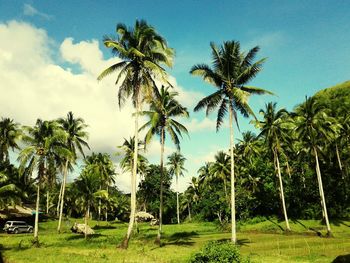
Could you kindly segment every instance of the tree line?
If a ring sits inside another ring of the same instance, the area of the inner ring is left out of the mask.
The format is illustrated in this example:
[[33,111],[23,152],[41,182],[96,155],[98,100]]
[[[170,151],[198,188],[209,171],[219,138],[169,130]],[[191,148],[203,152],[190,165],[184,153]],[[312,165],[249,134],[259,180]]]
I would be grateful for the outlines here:
[[[236,217],[244,219],[259,215],[282,215],[289,231],[289,217],[295,218],[302,217],[319,218],[321,213],[327,226],[327,231],[331,236],[328,215],[347,216],[349,207],[348,172],[349,120],[344,111],[333,111],[320,98],[308,98],[291,112],[277,108],[276,103],[268,103],[260,112],[262,121],[255,115],[248,102],[251,95],[273,94],[267,90],[246,85],[261,71],[266,58],[254,61],[260,47],[255,47],[247,52],[242,51],[238,41],[225,41],[221,46],[211,43],[212,65],[198,64],[191,67],[190,74],[199,76],[215,88],[213,93],[199,100],[193,111],[205,110],[207,115],[217,109],[216,129],[219,130],[227,114],[229,118],[230,135],[228,151],[218,151],[214,162],[207,163],[198,170],[198,177],[192,177],[191,184],[183,194],[175,193],[176,205],[176,219],[178,223],[186,217],[190,220],[195,217],[205,220],[217,220],[222,224],[231,221],[232,242],[236,243]],[[46,190],[46,211],[50,210],[50,187],[57,187],[58,233],[61,225],[63,210],[68,214],[85,214],[86,224],[93,209],[98,220],[104,212],[106,221],[110,210],[122,210],[124,219],[129,218],[129,226],[121,247],[127,248],[133,229],[136,211],[142,208],[154,211],[155,200],[149,194],[155,186],[159,193],[157,206],[159,225],[156,243],[160,245],[164,210],[170,207],[173,196],[169,183],[170,176],[178,177],[183,173],[185,159],[180,152],[180,139],[189,132],[178,118],[189,118],[189,112],[177,99],[178,94],[173,91],[164,66],[172,67],[174,51],[162,36],[144,20],[137,20],[133,28],[118,23],[115,37],[105,37],[103,43],[122,61],[108,67],[97,77],[98,81],[111,74],[116,73],[118,103],[121,108],[130,97],[136,110],[133,116],[136,122],[134,135],[120,146],[124,153],[120,166],[131,173],[131,185],[130,204],[126,205],[128,198],[114,186],[115,171],[110,156],[99,152],[85,157],[84,150],[89,149],[85,122],[80,118],[74,118],[73,113],[68,113],[67,118],[53,121],[45,121],[38,119],[34,127],[24,127],[23,132],[13,120],[3,118],[1,124],[1,182],[0,194],[6,193],[0,204],[5,205],[16,201],[19,197],[13,178],[17,176],[16,180],[26,182],[21,185],[24,199],[31,195],[36,197],[36,214],[34,237],[38,241],[38,219],[41,188]],[[150,165],[141,153],[154,136],[158,136],[161,146],[159,166]],[[238,114],[253,118],[252,123],[260,133],[256,135],[249,131],[243,133],[243,138],[235,143],[234,123],[239,129]],[[85,161],[79,176],[70,187],[66,187],[67,178],[79,156]],[[9,149],[20,149],[18,142],[19,137],[23,143],[18,159],[20,164],[18,168],[9,163]],[[168,164],[164,163],[164,148],[167,136],[179,150],[168,157]],[[137,194],[136,179],[138,175],[143,177]],[[148,121],[140,127],[139,116],[145,116]],[[138,133],[146,129],[146,137],[140,141]],[[58,172],[62,175],[59,183],[55,182]],[[34,170],[38,174],[35,182],[32,176]],[[129,217],[124,215],[130,210]],[[32,192],[36,186],[36,194]]]

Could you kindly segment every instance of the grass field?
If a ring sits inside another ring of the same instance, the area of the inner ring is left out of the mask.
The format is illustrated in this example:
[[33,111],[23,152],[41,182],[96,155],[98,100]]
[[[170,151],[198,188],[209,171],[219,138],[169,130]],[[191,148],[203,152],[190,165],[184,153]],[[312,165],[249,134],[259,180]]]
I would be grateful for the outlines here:
[[[230,233],[221,231],[212,223],[187,223],[179,225],[164,225],[163,246],[159,247],[153,244],[157,231],[157,227],[151,227],[147,224],[139,224],[139,232],[135,231],[128,250],[122,250],[117,248],[126,232],[127,224],[121,223],[110,223],[100,222],[98,227],[95,220],[89,224],[95,228],[95,234],[86,240],[80,235],[71,233],[69,229],[75,221],[71,220],[64,223],[64,231],[59,236],[56,232],[57,221],[40,222],[39,238],[41,243],[40,249],[31,246],[32,235],[26,234],[9,235],[4,233],[0,234],[1,251],[6,262],[14,263],[27,262],[108,262],[185,262],[208,241],[230,239]],[[238,226],[238,241],[242,255],[250,258],[252,262],[332,262],[337,256],[350,254],[350,221],[336,221],[331,226],[335,237],[329,238],[317,236],[316,231],[325,235],[325,227],[318,221],[307,220],[294,221],[290,224],[293,232],[288,234],[283,234],[284,224],[274,219],[256,223],[248,223]]]

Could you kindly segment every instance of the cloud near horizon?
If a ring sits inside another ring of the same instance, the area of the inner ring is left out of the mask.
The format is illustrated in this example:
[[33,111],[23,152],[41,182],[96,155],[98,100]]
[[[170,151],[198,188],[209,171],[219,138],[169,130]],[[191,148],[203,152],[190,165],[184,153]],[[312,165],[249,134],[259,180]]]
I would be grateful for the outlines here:
[[[117,149],[117,145],[121,145],[125,138],[130,138],[134,132],[134,121],[131,116],[134,110],[130,102],[121,109],[118,108],[116,93],[117,88],[114,84],[116,76],[110,76],[99,82],[96,79],[99,73],[107,67],[119,61],[118,58],[104,59],[97,40],[88,40],[75,43],[73,38],[65,38],[63,42],[58,44],[48,35],[46,31],[24,22],[12,21],[0,24],[0,74],[1,84],[0,111],[2,117],[9,117],[24,125],[34,125],[37,118],[48,119],[54,119],[65,116],[71,110],[75,116],[83,118],[88,126],[89,142],[92,150],[96,152],[107,152],[113,156]],[[200,96],[196,92],[188,91],[177,85],[175,78],[170,76],[170,80],[179,94],[179,101],[188,107],[193,107],[193,95]],[[147,153],[147,158],[158,158],[159,152],[159,140],[154,140]],[[116,179],[121,190],[128,191],[130,180],[126,175]],[[190,130],[195,130],[194,125],[206,126],[207,119],[202,125],[198,120],[189,125]],[[166,154],[170,154],[175,148],[172,147],[166,147]],[[54,45],[59,46],[58,54],[54,54]],[[54,57],[59,57],[59,61],[55,61]],[[60,64],[72,66],[64,67]]]

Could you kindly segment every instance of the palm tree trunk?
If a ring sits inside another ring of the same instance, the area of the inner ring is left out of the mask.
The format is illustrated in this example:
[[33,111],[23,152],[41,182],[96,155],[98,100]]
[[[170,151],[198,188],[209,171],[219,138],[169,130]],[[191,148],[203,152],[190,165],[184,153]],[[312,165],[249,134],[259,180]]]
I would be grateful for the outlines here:
[[188,211],[189,221],[191,221],[191,216],[190,203],[188,206]]
[[287,231],[291,231],[289,224],[286,207],[285,202],[283,186],[281,175],[280,165],[278,156],[278,152],[276,148],[275,150],[274,153],[275,159],[276,157],[277,169],[278,175],[280,187],[280,195],[282,203],[283,212],[285,219],[286,225],[286,229]]
[[62,181],[60,188],[59,196],[58,197],[58,201],[57,205],[56,212],[57,217],[59,217],[60,207],[62,195],[63,187],[63,183]]
[[159,217],[159,225],[157,237],[155,241],[156,244],[160,246],[161,245],[161,241],[162,223],[163,205],[163,165],[164,147],[164,128],[162,128],[161,135],[161,150],[160,167],[161,171],[160,172],[160,198]]
[[85,216],[85,228],[84,235],[86,241],[87,238],[87,232],[88,220],[90,212],[90,204],[88,200],[87,210]]
[[233,150],[234,144],[234,140],[233,119],[233,110],[230,106],[229,112],[229,116],[230,134],[230,145],[231,165],[231,236],[231,241],[235,244],[237,239],[236,234],[236,222],[235,211],[235,189],[234,160],[234,154]]
[[[99,225],[99,223],[101,215],[101,198],[99,198],[98,208],[98,212],[97,225]],[[100,190],[103,188],[100,186],[99,190]]]
[[[107,204],[106,204],[105,219],[106,222],[108,222],[108,204]],[[107,194],[108,197],[108,184],[106,188]],[[107,201],[105,202],[107,203]]]
[[63,211],[64,200],[65,188],[67,176],[68,170],[68,161],[67,159],[65,164],[64,171],[64,175],[62,184],[62,191],[60,207],[59,219],[58,226],[57,230],[59,234],[61,231],[61,226]]
[[35,246],[39,246],[38,231],[39,212],[40,192],[40,178],[37,185],[37,192],[35,216],[34,236],[34,240],[33,243]]
[[49,190],[47,190],[46,195],[46,215],[48,215],[49,211],[49,198],[50,194],[49,196]]
[[136,204],[136,182],[137,170],[138,148],[138,119],[140,108],[139,96],[137,94],[136,105],[135,123],[134,150],[133,163],[131,181],[131,209],[129,223],[127,233],[121,245],[121,248],[127,249],[128,247],[128,243],[130,239],[133,228],[134,220],[135,222]]
[[332,235],[330,225],[329,223],[327,210],[324,193],[322,181],[321,172],[320,170],[318,156],[316,147],[314,146],[313,148],[315,156],[316,162],[316,170],[318,181],[320,194],[321,196],[321,201],[324,217],[326,222],[327,230],[327,235],[330,236]]
[[344,177],[343,168],[339,152],[338,145],[336,142],[336,153],[339,166],[342,176],[343,181],[344,179]]
[[177,221],[179,225],[180,223],[179,208],[179,196],[178,181],[178,172],[176,175],[176,180],[177,196]]

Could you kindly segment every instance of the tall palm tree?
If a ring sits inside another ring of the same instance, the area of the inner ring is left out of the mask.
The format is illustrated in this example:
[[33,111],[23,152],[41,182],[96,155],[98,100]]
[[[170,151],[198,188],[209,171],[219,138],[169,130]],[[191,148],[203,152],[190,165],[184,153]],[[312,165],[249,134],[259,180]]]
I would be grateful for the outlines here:
[[232,242],[236,243],[235,197],[234,176],[234,140],[233,121],[235,121],[238,127],[237,113],[240,112],[244,117],[248,117],[254,114],[248,103],[249,95],[256,94],[265,94],[271,92],[255,87],[245,85],[256,76],[261,70],[265,59],[258,60],[257,62],[253,63],[255,57],[260,47],[255,47],[246,53],[240,51],[240,43],[236,41],[225,41],[221,47],[217,47],[214,43],[210,44],[212,51],[212,68],[205,64],[198,64],[192,67],[190,73],[194,75],[201,76],[204,80],[217,88],[217,91],[199,101],[194,110],[197,111],[206,108],[207,115],[216,108],[218,108],[216,127],[217,132],[222,124],[227,111],[229,114],[230,138],[231,172],[231,204]]
[[260,113],[263,117],[264,120],[257,122],[257,126],[262,130],[258,136],[259,137],[264,137],[266,143],[269,148],[273,154],[273,161],[279,182],[280,193],[281,203],[286,225],[286,230],[289,231],[291,230],[289,224],[284,194],[280,165],[279,157],[281,152],[283,151],[282,147],[283,141],[286,141],[290,132],[290,125],[288,128],[288,123],[284,122],[288,113],[285,109],[281,109],[276,112],[276,103],[271,102],[265,105],[265,110],[261,109]]
[[183,171],[187,171],[184,167],[184,163],[186,160],[186,158],[179,152],[175,152],[169,156],[168,157],[168,161],[167,165],[169,166],[169,171],[171,175],[175,175],[176,177],[176,184],[177,204],[177,220],[178,224],[180,224],[180,220],[179,203],[179,194],[178,183],[178,179],[180,175],[183,176]]
[[120,108],[124,104],[125,100],[131,96],[133,104],[136,110],[135,119],[135,133],[134,162],[131,180],[131,209],[129,225],[126,236],[121,247],[127,248],[134,224],[136,208],[136,184],[138,152],[138,116],[144,100],[152,95],[152,89],[156,89],[154,82],[156,76],[166,82],[167,74],[161,65],[172,66],[173,50],[167,46],[166,40],[160,35],[156,31],[152,26],[148,25],[146,21],[137,19],[134,28],[128,28],[123,24],[117,24],[116,28],[117,38],[105,37],[104,42],[105,46],[112,49],[113,54],[114,54],[123,60],[105,69],[98,77],[99,80],[112,73],[116,72],[118,76],[115,84],[120,84],[118,92],[118,100]]
[[90,148],[87,142],[85,140],[89,137],[85,129],[87,126],[82,118],[75,118],[72,112],[68,112],[66,118],[59,118],[57,122],[59,123],[61,127],[67,134],[67,139],[66,144],[67,148],[71,151],[72,155],[72,159],[62,158],[63,177],[60,195],[59,196],[59,205],[60,203],[59,212],[59,218],[57,230],[59,234],[61,230],[61,224],[62,220],[64,199],[66,183],[68,172],[69,167],[76,162],[78,152],[85,158],[83,147]]
[[159,224],[159,228],[156,243],[160,245],[162,226],[163,195],[163,172],[164,167],[163,163],[166,132],[168,134],[179,151],[180,149],[180,143],[179,136],[182,137],[182,133],[188,134],[186,127],[173,118],[180,117],[188,117],[189,114],[186,108],[182,106],[175,98],[178,94],[177,92],[169,91],[169,88],[164,88],[163,85],[160,91],[155,90],[155,99],[150,102],[150,110],[141,112],[140,114],[149,118],[149,120],[139,129],[142,130],[149,126],[149,129],[146,134],[145,139],[146,144],[149,143],[154,135],[158,135],[160,139],[161,148],[160,165],[161,172],[160,177],[160,201]]
[[0,162],[4,162],[9,161],[9,149],[19,149],[19,147],[17,143],[21,135],[21,131],[18,124],[13,121],[12,119],[8,118],[2,118],[0,122]]
[[70,151],[65,146],[67,135],[62,129],[60,129],[57,123],[53,121],[44,121],[37,119],[35,127],[25,127],[27,134],[23,138],[24,142],[28,145],[19,153],[20,169],[22,172],[26,166],[31,173],[35,170],[37,171],[37,184],[36,207],[34,235],[34,244],[39,245],[38,232],[39,206],[40,198],[40,188],[42,181],[46,174],[47,169],[47,165],[55,155],[70,157]]
[[327,235],[330,236],[332,235],[328,217],[327,209],[323,186],[318,154],[323,143],[331,141],[336,133],[334,125],[324,110],[317,102],[314,97],[308,98],[306,96],[306,101],[302,104],[297,107],[295,111],[295,123],[296,127],[295,130],[299,137],[303,142],[305,147],[309,148],[311,152],[314,156],[316,165],[315,166],[317,177],[321,202],[322,209],[324,218],[326,222],[327,230]]

